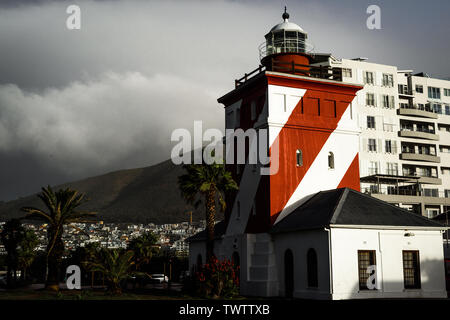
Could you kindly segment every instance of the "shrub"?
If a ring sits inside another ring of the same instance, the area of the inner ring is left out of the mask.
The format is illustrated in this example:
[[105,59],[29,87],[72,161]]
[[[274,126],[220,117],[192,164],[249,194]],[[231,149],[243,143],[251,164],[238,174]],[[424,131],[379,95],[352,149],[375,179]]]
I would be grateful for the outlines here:
[[235,267],[231,261],[227,260],[219,261],[217,258],[213,257],[208,263],[204,264],[200,270],[195,273],[196,286],[199,294],[203,296],[215,298],[231,298],[239,294],[239,266]]

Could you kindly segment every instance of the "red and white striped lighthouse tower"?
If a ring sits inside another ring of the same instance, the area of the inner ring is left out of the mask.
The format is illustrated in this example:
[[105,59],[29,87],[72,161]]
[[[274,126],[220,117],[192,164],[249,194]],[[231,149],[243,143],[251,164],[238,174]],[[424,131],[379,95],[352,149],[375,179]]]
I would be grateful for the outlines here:
[[263,175],[251,164],[240,165],[236,164],[228,165],[240,187],[237,193],[227,198],[228,207],[226,214],[226,235],[230,236],[248,233],[264,233],[289,214],[290,210],[315,192],[343,187],[348,187],[359,191],[358,139],[359,131],[355,111],[352,107],[352,101],[361,86],[342,82],[342,70],[338,68],[321,67],[315,66],[315,59],[311,47],[307,41],[307,33],[295,23],[289,22],[289,14],[285,11],[282,16],[283,21],[272,28],[265,36],[265,41],[260,47],[261,66],[235,82],[235,89],[217,100],[225,106],[226,129],[266,129],[268,133],[268,146],[271,157],[272,175]]

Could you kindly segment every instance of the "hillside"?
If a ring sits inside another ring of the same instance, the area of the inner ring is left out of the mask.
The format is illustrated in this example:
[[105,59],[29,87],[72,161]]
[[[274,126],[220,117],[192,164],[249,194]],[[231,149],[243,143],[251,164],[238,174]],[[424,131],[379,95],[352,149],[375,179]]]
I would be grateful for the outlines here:
[[[181,195],[177,183],[177,177],[184,172],[181,166],[174,165],[170,159],[159,164],[149,167],[117,171],[53,187],[56,189],[70,187],[85,193],[90,200],[83,208],[98,212],[99,219],[108,222],[117,222],[154,223],[158,224],[188,221],[189,216],[186,212],[193,210],[193,221],[204,219],[204,210],[201,205],[197,210],[186,204]],[[0,203],[0,222],[13,217],[20,217],[24,215],[19,209],[24,206],[33,206],[42,207],[36,195],[32,195],[8,202]],[[223,218],[219,215],[218,219]]]

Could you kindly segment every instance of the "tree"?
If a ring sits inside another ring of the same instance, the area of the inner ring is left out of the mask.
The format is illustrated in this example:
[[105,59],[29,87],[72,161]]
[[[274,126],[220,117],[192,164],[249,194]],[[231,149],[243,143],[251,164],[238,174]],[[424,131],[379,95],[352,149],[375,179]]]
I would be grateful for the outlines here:
[[134,252],[134,258],[136,270],[141,270],[143,266],[149,264],[153,254],[157,253],[160,246],[157,245],[158,239],[156,235],[151,232],[149,232],[142,235],[131,240],[128,245],[128,249]]
[[7,252],[6,263],[7,261],[7,285],[9,289],[15,286],[17,281],[18,257],[19,243],[23,240],[24,236],[25,230],[21,223],[20,219],[11,219],[5,223],[4,227],[0,235],[1,240]]
[[95,261],[87,263],[88,269],[95,272],[96,271],[103,274],[108,284],[108,291],[113,294],[120,295],[122,292],[121,282],[133,273],[131,270],[134,264],[133,257],[134,253],[130,250],[126,251],[118,249],[103,249],[102,252]]
[[210,260],[214,257],[214,230],[216,210],[216,202],[218,201],[224,212],[226,205],[224,198],[225,192],[239,189],[236,183],[232,178],[231,173],[226,170],[224,165],[215,163],[210,165],[204,164],[192,164],[183,166],[187,173],[178,178],[179,187],[186,201],[193,204],[197,207],[203,198],[205,202],[206,212],[206,219],[207,239],[206,243],[207,259]]
[[94,216],[96,212],[82,211],[78,210],[81,205],[85,203],[85,195],[69,188],[65,189],[61,189],[55,192],[49,186],[46,188],[42,188],[42,193],[37,195],[45,205],[47,211],[32,207],[24,207],[20,209],[28,214],[24,218],[31,219],[37,219],[45,221],[48,225],[47,230],[47,261],[46,284],[46,288],[55,291],[59,291],[59,275],[63,252],[64,252],[64,244],[62,240],[62,235],[64,231],[64,225],[77,222],[86,222],[86,219]]
[[25,230],[22,239],[19,243],[18,258],[18,266],[21,271],[21,279],[26,281],[27,275],[27,271],[31,266],[36,256],[36,252],[35,250],[39,243],[39,241],[34,231],[30,230]]

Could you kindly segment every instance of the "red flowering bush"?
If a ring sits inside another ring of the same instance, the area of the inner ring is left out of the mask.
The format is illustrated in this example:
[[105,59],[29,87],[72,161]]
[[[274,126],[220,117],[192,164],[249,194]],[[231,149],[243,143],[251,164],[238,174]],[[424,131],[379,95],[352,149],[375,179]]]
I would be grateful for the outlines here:
[[228,260],[219,261],[217,258],[213,257],[209,262],[203,265],[201,269],[195,275],[198,290],[200,294],[209,297],[217,298],[221,297],[226,298],[230,298],[239,294],[239,266],[234,266],[232,262]]

